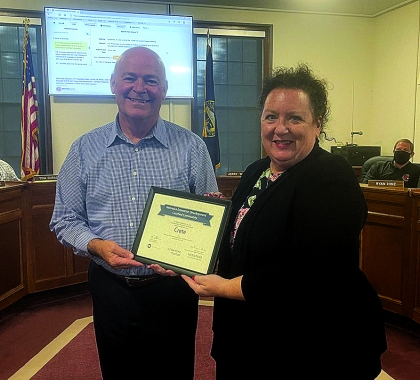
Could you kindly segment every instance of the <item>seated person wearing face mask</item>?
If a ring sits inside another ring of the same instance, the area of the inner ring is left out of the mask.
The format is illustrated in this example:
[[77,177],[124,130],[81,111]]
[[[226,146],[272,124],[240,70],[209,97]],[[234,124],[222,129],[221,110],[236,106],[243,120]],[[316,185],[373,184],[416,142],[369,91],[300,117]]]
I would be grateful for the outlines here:
[[369,180],[404,180],[404,188],[415,188],[420,187],[419,181],[420,177],[420,167],[409,161],[414,155],[414,145],[409,139],[400,139],[395,143],[393,152],[394,156],[393,160],[382,161],[375,163],[371,166],[362,183],[368,183]]

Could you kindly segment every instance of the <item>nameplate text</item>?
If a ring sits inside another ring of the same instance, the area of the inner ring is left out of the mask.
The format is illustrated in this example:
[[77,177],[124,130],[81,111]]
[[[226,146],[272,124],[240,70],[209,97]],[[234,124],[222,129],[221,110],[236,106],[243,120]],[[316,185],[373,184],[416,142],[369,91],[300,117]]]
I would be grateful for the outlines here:
[[379,187],[388,187],[402,189],[404,188],[404,181],[400,180],[369,180],[368,182],[368,186]]
[[56,174],[51,174],[49,175],[34,175],[33,179],[35,183],[36,182],[45,182],[56,181],[58,175]]
[[241,171],[240,172],[234,171],[228,171],[226,175],[229,176],[240,176],[244,173]]

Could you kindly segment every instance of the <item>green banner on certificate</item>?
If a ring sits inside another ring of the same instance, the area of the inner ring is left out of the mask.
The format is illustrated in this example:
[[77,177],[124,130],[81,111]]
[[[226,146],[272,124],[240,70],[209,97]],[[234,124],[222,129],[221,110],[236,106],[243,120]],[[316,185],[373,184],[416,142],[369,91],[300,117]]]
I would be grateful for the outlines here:
[[175,272],[189,275],[213,273],[217,259],[217,254],[230,211],[231,202],[225,199],[213,198],[195,194],[156,187],[151,187],[132,251],[135,255],[135,259],[146,264],[156,263],[166,269],[170,269]]

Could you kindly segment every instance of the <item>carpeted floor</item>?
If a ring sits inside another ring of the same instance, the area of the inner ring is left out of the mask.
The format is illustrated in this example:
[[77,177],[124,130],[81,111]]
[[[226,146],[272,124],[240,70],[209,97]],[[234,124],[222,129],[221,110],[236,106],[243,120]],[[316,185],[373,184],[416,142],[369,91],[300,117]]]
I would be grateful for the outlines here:
[[[86,285],[82,284],[64,289],[46,292],[42,294],[28,296],[0,313],[0,380],[101,380],[91,315],[91,301]],[[393,316],[387,324],[388,351],[383,355],[383,371],[377,380],[420,380],[420,326],[411,322],[399,324]],[[196,347],[196,363],[195,380],[213,380],[215,371],[214,362],[209,354],[212,336],[211,328],[212,312],[212,300],[200,300],[198,329]]]
[[387,325],[386,323],[387,334],[388,350],[383,354],[382,359],[383,367],[386,372],[396,380],[420,380],[420,326],[407,320],[396,320],[395,316],[389,314]]
[[[18,302],[0,313],[0,380],[101,380],[101,376],[98,359],[91,314],[91,301],[86,284],[65,289],[50,291],[42,294],[32,295]],[[209,380],[214,379],[215,368],[213,359],[209,355],[212,336],[211,326],[212,314],[212,301],[204,299],[200,300],[198,330],[196,344],[196,359],[195,380]]]

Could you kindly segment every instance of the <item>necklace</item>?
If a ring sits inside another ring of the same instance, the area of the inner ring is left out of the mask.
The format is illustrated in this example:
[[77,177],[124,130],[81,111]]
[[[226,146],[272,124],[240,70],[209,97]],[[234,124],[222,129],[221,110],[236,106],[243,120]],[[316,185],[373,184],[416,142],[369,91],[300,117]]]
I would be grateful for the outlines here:
[[270,173],[268,179],[270,181],[274,182],[277,178],[281,176],[282,173],[273,173],[270,168]]
[[269,166],[270,171],[273,176],[276,176],[276,178],[281,175],[284,171],[285,170],[281,171],[273,169],[273,166],[271,162],[270,164],[270,168]]

